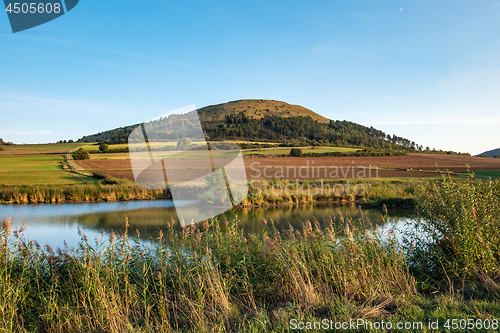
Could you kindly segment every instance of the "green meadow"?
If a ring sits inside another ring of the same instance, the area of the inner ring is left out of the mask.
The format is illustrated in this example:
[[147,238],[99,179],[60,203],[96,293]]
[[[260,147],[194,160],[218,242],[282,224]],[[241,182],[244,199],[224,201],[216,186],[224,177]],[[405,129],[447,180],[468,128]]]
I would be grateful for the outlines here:
[[[80,184],[86,181],[86,177],[73,173],[68,172],[63,169],[62,163],[64,159],[64,154],[53,154],[39,153],[41,154],[19,155],[0,155],[0,185],[7,186],[29,185],[33,186],[42,185],[67,185]],[[42,147],[38,150],[42,151],[46,150],[46,147]],[[32,151],[33,147],[27,148]]]
[[27,154],[40,154],[44,153],[49,154],[65,153],[77,148],[82,145],[78,143],[58,143],[56,144],[38,144],[16,145],[6,145],[2,146],[5,150],[0,152],[0,158],[4,155],[9,155],[14,154],[18,155]]
[[[475,176],[475,177],[483,179],[493,178],[492,179],[500,178],[500,170],[478,170],[473,172]],[[459,173],[466,174],[466,172],[457,172]]]

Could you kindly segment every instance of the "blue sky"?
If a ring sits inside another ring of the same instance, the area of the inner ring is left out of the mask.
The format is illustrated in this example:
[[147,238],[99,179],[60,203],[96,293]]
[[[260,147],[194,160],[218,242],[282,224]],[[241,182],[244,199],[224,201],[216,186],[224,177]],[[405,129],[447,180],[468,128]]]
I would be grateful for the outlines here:
[[332,119],[347,120],[378,128],[388,133],[405,137],[425,146],[476,154],[500,146],[500,0],[430,0],[270,1],[248,0],[205,1],[183,0],[116,1],[110,0],[96,1],[82,0],[71,12],[51,22],[27,31],[12,34],[6,12],[0,13],[0,138],[18,143],[52,142],[61,139],[77,139],[86,134],[141,122],[174,109],[193,104],[199,107],[245,98],[273,99],[301,105]]

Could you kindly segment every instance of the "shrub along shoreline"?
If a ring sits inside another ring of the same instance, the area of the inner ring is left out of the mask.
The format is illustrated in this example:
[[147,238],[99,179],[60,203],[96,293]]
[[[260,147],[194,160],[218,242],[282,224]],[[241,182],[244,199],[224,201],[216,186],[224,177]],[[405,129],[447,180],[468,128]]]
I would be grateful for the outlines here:
[[[380,207],[384,205],[391,208],[404,208],[413,207],[416,196],[424,192],[432,184],[441,180],[423,180],[410,179],[406,180],[364,179],[352,180],[334,180],[322,183],[315,181],[304,181],[299,183],[275,180],[260,187],[256,185],[249,186],[249,194],[239,206],[244,207],[257,207],[325,203],[339,204],[346,203],[356,203],[366,207]],[[94,178],[101,180],[78,185],[56,186],[51,185],[39,186],[0,186],[0,204],[35,204],[48,203],[52,204],[67,203],[108,202],[142,200],[163,200],[172,198],[169,190],[150,190],[141,188],[135,184],[124,180],[94,174]],[[345,191],[337,193],[324,191],[324,193],[315,189],[322,186],[332,188],[336,187]],[[283,192],[278,189],[287,188]]]
[[26,186],[0,187],[0,204],[35,204],[46,203],[50,204],[71,203],[102,202],[128,201],[135,200],[150,200],[171,199],[170,192],[163,190],[147,190],[131,184],[107,184],[100,182],[79,185],[57,186]]
[[[409,232],[401,244],[394,234],[384,235],[373,229],[371,221],[360,212],[360,217],[354,219],[337,216],[322,222],[305,220],[302,229],[277,230],[270,220],[264,234],[245,234],[238,226],[238,221],[218,221],[214,219],[182,229],[168,224],[148,246],[141,241],[130,241],[127,218],[121,233],[105,235],[93,245],[82,232],[79,247],[54,250],[48,246],[43,247],[22,237],[23,227],[12,232],[9,220],[5,221],[0,233],[0,327],[15,332],[75,331],[142,332],[230,331],[257,332],[267,331],[282,332],[291,330],[295,322],[320,322],[324,319],[340,322],[361,319],[367,322],[422,322],[423,326],[390,331],[434,331],[427,326],[428,320],[440,319],[439,331],[445,331],[446,318],[470,319],[489,325],[489,331],[496,331],[500,324],[500,182],[486,182],[470,179],[465,182],[445,179],[432,185],[424,196],[419,196],[417,209],[423,220],[421,226],[427,237],[421,237],[418,232]],[[376,331],[364,326],[359,331]]]

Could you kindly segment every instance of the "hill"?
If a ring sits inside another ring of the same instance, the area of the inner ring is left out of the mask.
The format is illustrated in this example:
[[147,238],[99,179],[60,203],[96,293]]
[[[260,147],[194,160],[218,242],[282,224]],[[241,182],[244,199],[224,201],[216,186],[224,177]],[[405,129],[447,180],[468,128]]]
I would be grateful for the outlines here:
[[490,157],[494,157],[499,156],[500,158],[500,148],[496,149],[484,152],[478,156],[485,155]]
[[246,100],[241,100],[233,101],[221,104],[204,107],[198,110],[201,122],[215,123],[224,121],[226,116],[238,114],[242,113],[249,118],[256,119],[261,119],[266,116],[293,117],[308,117],[321,123],[329,123],[330,120],[304,107],[297,105],[292,105],[284,102],[272,100],[261,100],[250,99]]
[[[206,136],[211,140],[230,140],[263,141],[279,143],[286,146],[299,146],[304,145],[315,146],[322,145],[370,147],[388,149],[406,149],[413,150],[422,148],[407,139],[393,135],[389,135],[372,127],[368,127],[347,121],[330,120],[304,107],[283,102],[270,100],[240,100],[221,104],[208,106],[197,110]],[[78,142],[98,142],[121,143],[127,142],[128,136],[137,125],[132,125],[83,137]],[[180,133],[172,131],[159,135],[165,140],[177,140]],[[168,122],[168,118],[162,118],[154,121],[156,128],[163,129],[162,122]]]

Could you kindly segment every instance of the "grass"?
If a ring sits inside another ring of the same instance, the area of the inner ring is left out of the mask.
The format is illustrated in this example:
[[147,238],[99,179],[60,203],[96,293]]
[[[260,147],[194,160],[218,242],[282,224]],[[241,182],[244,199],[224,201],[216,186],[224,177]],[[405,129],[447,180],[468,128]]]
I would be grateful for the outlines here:
[[[246,156],[255,154],[264,155],[289,155],[291,148],[260,148],[258,149],[253,149],[243,150],[243,155]],[[314,153],[337,152],[354,152],[360,150],[356,148],[338,147],[300,147],[303,153]]]
[[100,154],[90,154],[90,159],[93,160],[106,160],[125,159],[129,159],[130,157],[129,153],[102,153]]
[[237,114],[243,112],[249,117],[259,119],[265,116],[280,116],[284,117],[297,116],[308,116],[321,123],[329,123],[330,120],[310,110],[298,105],[292,105],[284,102],[271,100],[257,100],[247,99],[245,100],[239,100],[216,105],[207,106],[198,110],[198,114],[203,114],[202,121],[223,121],[226,115]]
[[13,186],[28,185],[32,186],[53,184],[62,185],[80,184],[88,179],[82,176],[64,171],[61,163],[64,159],[64,155],[56,154],[31,154],[29,155],[6,155],[0,156],[0,186]]
[[[181,229],[166,220],[166,226],[151,243],[130,240],[127,217],[121,232],[91,242],[82,233],[79,247],[54,250],[23,239],[23,229],[12,231],[7,219],[0,233],[0,308],[0,327],[8,331],[22,332],[69,331],[114,332],[264,332],[285,332],[291,330],[290,320],[318,322],[325,318],[340,322],[360,319],[375,322],[423,322],[422,332],[443,331],[446,318],[497,320],[500,316],[500,278],[498,261],[493,261],[486,267],[476,260],[490,252],[498,260],[499,248],[474,247],[460,254],[474,263],[473,268],[459,256],[435,251],[440,247],[445,250],[448,237],[491,237],[491,244],[499,239],[489,229],[479,230],[451,228],[448,234],[430,240],[425,247],[400,244],[393,235],[382,235],[372,229],[372,222],[361,213],[355,220],[341,216],[333,217],[321,225],[316,221],[305,221],[301,229],[289,229],[279,232],[269,220],[263,234],[246,234],[238,227],[238,220],[220,222],[214,219]],[[432,212],[442,211],[441,222],[437,222],[435,213],[422,216],[429,226],[451,225],[466,217],[470,207],[475,207],[478,221],[499,227],[499,206],[495,204],[500,192],[500,184],[472,181],[466,185],[449,180],[436,185],[435,192],[421,205]],[[444,270],[437,275],[434,265],[416,265],[419,259],[427,257],[443,263]],[[432,330],[427,327],[428,319],[440,319],[439,329]],[[444,200],[458,203],[449,209],[439,210]],[[464,275],[452,275],[454,269],[475,273]],[[459,242],[455,250],[467,249],[470,245]],[[493,195],[480,202],[475,198],[486,195],[490,190]],[[359,329],[363,332],[376,330]]]
[[163,190],[153,190],[143,189],[134,184],[129,184],[128,182],[110,177],[106,177],[98,182],[94,180],[86,184],[72,185],[60,186],[62,185],[26,186],[18,186],[0,187],[0,204],[26,204],[49,203],[63,203],[94,202],[108,202],[138,200],[171,199],[170,192]]
[[8,145],[2,146],[6,149],[0,153],[0,158],[2,155],[21,154],[39,154],[43,153],[48,154],[61,153],[65,153],[82,145],[78,143],[59,143],[57,144],[37,144],[15,145]]
[[[478,170],[473,172],[476,178],[486,179],[490,178],[495,179],[500,178],[500,170]],[[456,172],[462,174],[467,174],[467,172]]]
[[[242,150],[243,156],[247,156],[256,154],[261,155],[286,155],[290,153],[291,148],[277,148],[262,148]],[[314,153],[337,152],[354,152],[360,150],[355,148],[335,147],[304,147],[299,149],[301,149],[303,153]],[[129,153],[113,153],[111,154],[92,154],[91,159],[101,160],[104,159],[129,159]],[[122,145],[118,144],[119,145],[111,145],[109,149],[127,148],[126,144]],[[97,151],[99,146],[83,146],[84,150],[92,150]],[[156,146],[161,147],[168,145],[170,143],[165,143],[161,144],[157,144]],[[165,157],[176,153],[175,151],[173,152],[166,152]],[[244,141],[226,141],[224,142],[241,143]],[[172,143],[169,145],[173,146],[177,144],[176,143]],[[256,142],[245,142],[254,144]],[[193,158],[193,156],[189,156],[188,158]]]
[[335,202],[358,202],[365,206],[380,207],[384,205],[391,207],[412,207],[417,197],[424,194],[434,182],[441,182],[437,179],[396,178],[392,179],[388,178],[378,179],[367,178],[361,179],[312,181],[282,181],[278,179],[271,181],[254,181],[250,183],[249,194],[242,203],[243,206],[258,206],[288,204],[304,204],[324,201]]

